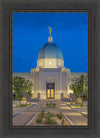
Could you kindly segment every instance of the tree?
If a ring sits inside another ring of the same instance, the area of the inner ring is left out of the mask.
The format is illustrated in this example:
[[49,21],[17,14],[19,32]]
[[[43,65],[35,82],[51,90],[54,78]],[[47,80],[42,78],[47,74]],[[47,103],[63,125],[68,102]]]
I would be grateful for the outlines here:
[[73,82],[70,86],[70,89],[73,90],[74,94],[75,94],[76,98],[81,97],[82,98],[82,102],[83,104],[83,99],[84,93],[87,97],[87,76],[86,76],[82,74],[79,78],[75,78],[74,77]]
[[76,82],[75,84],[71,84],[70,87],[71,91],[72,89],[76,97],[78,97],[78,92]]
[[88,80],[86,75],[84,78],[84,90],[83,97],[86,101],[87,100],[88,94],[87,90],[88,92]]
[[18,98],[20,102],[20,106],[21,108],[21,103],[23,96],[24,98],[24,92],[23,94],[24,90],[25,79],[21,77],[16,76],[14,77],[13,78],[13,92],[15,92],[16,98]]
[[32,86],[33,86],[31,81],[27,80],[26,79],[24,87],[25,95],[28,101],[28,97],[31,97],[32,95],[31,91],[32,93]]
[[24,96],[26,96],[28,100],[28,97],[32,96],[32,92],[31,94],[32,88],[32,82],[28,80],[25,80],[24,78],[16,76],[17,77],[13,77],[13,92],[15,92],[16,98],[18,98],[20,102],[20,108],[21,106],[21,102]]

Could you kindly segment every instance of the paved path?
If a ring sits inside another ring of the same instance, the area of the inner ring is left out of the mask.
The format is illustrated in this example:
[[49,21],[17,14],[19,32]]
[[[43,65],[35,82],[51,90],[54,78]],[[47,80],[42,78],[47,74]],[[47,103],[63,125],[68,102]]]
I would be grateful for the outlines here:
[[87,125],[87,117],[84,116],[75,110],[69,107],[67,104],[67,107],[65,103],[65,105],[63,104],[64,105],[59,107],[62,109],[63,107],[63,114],[73,123],[70,125]]
[[33,112],[23,112],[25,111],[22,112],[14,117],[13,118],[13,123],[12,121],[13,125],[14,126],[22,126],[28,123],[31,118],[35,115]]
[[14,117],[13,118],[13,126],[21,126],[25,125],[31,120],[33,119],[36,114],[41,112],[42,110],[49,111],[51,110],[53,113],[61,113],[59,112],[63,113],[63,114],[68,121],[69,121],[70,125],[79,125],[84,126],[82,125],[87,125],[87,118],[73,109],[68,106],[67,103],[63,102],[56,102],[57,106],[56,108],[49,108],[45,107],[45,106],[47,102],[39,102],[37,103],[36,104],[36,105],[31,107],[31,108],[23,110],[22,112]]

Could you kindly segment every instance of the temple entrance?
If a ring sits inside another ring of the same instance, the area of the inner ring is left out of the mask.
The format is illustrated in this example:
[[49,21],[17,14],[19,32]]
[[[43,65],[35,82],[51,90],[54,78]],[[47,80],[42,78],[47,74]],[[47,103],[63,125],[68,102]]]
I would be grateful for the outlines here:
[[54,83],[47,83],[46,87],[46,91],[47,99],[54,99],[55,98],[55,94]]

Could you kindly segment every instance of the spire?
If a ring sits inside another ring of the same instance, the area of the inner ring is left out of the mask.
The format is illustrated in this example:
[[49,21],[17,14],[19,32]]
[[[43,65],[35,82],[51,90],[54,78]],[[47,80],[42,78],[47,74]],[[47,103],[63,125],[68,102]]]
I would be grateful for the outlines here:
[[52,42],[52,38],[51,33],[52,29],[48,26],[49,30],[49,33],[48,42]]

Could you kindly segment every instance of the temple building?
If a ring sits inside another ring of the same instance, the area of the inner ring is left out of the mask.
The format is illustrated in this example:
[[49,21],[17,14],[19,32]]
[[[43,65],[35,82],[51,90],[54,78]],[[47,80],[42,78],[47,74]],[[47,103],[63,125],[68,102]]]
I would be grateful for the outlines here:
[[86,73],[79,73],[71,72],[69,68],[64,67],[64,61],[63,54],[59,47],[54,43],[53,44],[53,39],[51,35],[51,28],[49,28],[50,32],[49,33],[48,41],[40,50],[38,56],[37,63],[37,67],[33,69],[28,73],[13,73],[13,76],[19,76],[31,81],[33,84],[32,96],[31,99],[37,99],[35,98],[42,100],[50,100],[48,99],[61,100],[62,98],[62,93],[64,97],[69,97],[72,92],[69,88],[70,83],[71,85],[72,79],[72,78],[77,77],[78,77],[82,74],[85,74],[86,76]]

